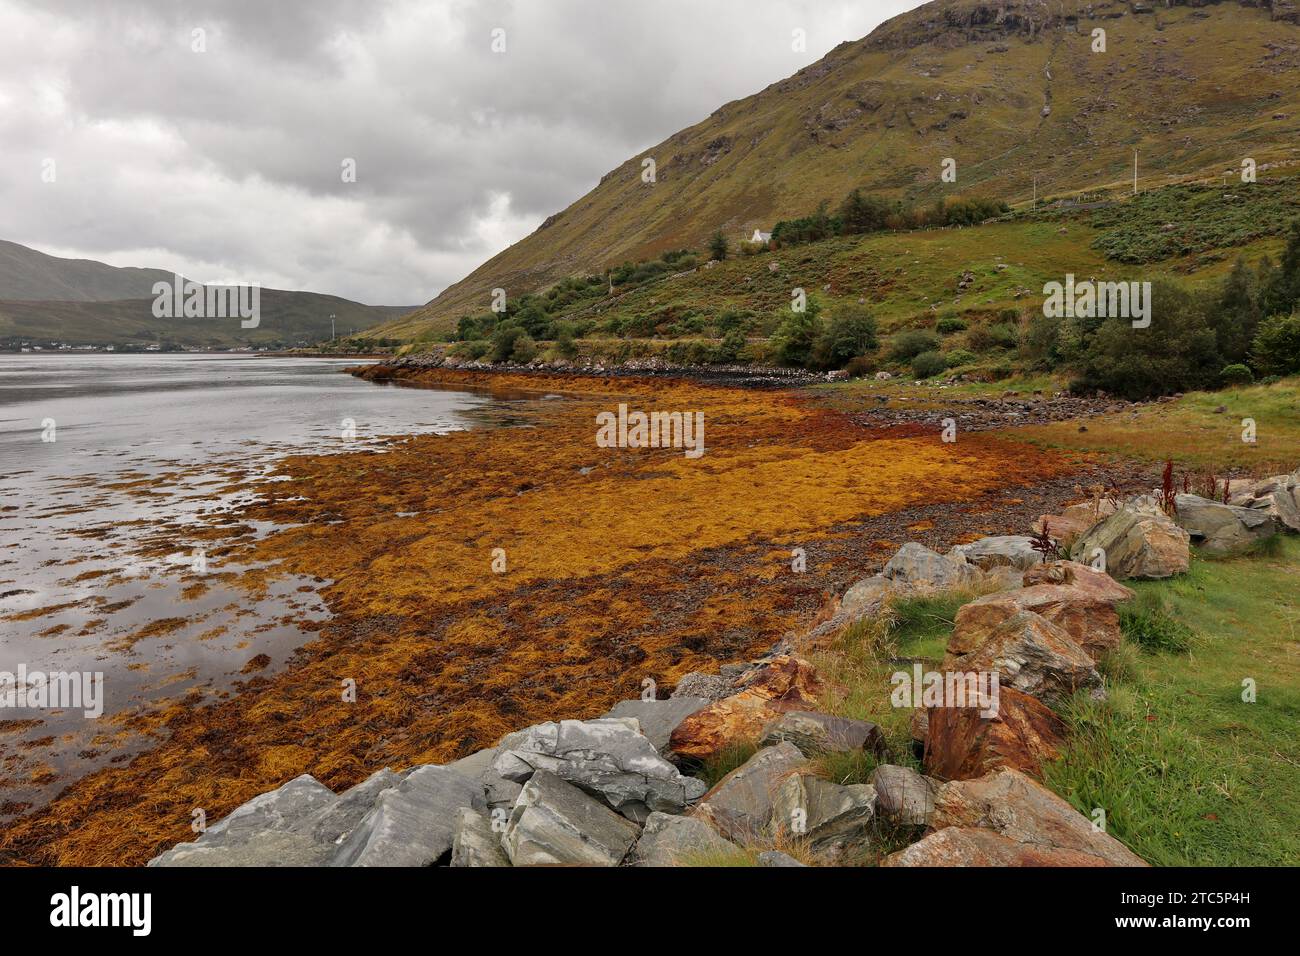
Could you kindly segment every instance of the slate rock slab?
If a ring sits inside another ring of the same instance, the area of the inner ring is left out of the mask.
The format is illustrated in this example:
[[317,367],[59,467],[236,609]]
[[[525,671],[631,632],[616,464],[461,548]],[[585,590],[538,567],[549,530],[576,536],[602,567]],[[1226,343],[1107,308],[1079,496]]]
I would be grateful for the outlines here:
[[639,836],[638,827],[580,789],[546,770],[536,770],[524,786],[507,826],[501,843],[514,866],[551,865],[616,866],[622,861]]

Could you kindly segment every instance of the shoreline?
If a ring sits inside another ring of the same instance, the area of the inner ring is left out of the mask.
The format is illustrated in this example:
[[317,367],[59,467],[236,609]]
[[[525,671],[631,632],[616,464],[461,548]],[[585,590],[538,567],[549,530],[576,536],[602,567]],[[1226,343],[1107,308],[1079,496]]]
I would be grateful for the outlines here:
[[[289,777],[309,771],[335,789],[357,782],[374,769],[456,759],[540,718],[594,715],[633,692],[644,674],[669,687],[686,673],[752,658],[824,614],[836,594],[880,565],[903,539],[948,545],[985,534],[1012,531],[1069,498],[1089,464],[1081,457],[1038,451],[994,435],[970,435],[955,451],[929,431],[870,429],[793,392],[728,388],[672,380],[493,374],[441,369],[403,372],[405,384],[479,385],[565,392],[571,402],[538,402],[536,427],[413,437],[376,454],[289,455],[267,501],[245,508],[234,518],[273,521],[283,529],[234,551],[277,563],[278,572],[314,577],[333,617],[280,673],[251,676],[230,699],[198,711],[180,704],[138,728],[164,739],[129,764],[79,780],[44,810],[14,821],[0,844],[6,860],[51,863],[139,863],[184,837],[190,808],[202,806],[211,820]],[[698,466],[675,454],[596,449],[590,413],[621,396],[672,407],[700,407],[710,415],[710,448]],[[337,682],[350,675],[360,683],[360,699],[349,706],[338,702]],[[787,575],[790,546],[808,550],[810,574]],[[493,574],[489,562],[494,546],[509,554],[509,574]],[[139,833],[128,847],[108,833]]]

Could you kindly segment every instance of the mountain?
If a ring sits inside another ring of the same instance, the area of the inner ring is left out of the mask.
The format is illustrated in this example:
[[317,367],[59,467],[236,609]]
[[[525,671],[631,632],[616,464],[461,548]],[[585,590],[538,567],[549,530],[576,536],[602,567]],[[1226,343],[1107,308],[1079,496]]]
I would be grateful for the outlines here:
[[61,342],[74,345],[165,345],[219,348],[241,346],[285,347],[314,344],[331,337],[331,317],[338,336],[364,331],[412,311],[412,306],[369,306],[336,296],[311,292],[261,289],[258,328],[242,329],[238,319],[155,318],[153,283],[175,281],[172,273],[158,269],[114,267],[97,261],[54,257],[12,242],[0,240],[0,346],[12,346],[25,342]]
[[[1135,148],[1143,187],[1164,184],[1171,177],[1239,168],[1247,156],[1262,164],[1291,156],[1300,130],[1300,2],[1285,0],[938,0],[887,22],[864,39],[839,45],[822,60],[748,98],[726,104],[702,122],[627,160],[584,196],[415,312],[379,328],[376,333],[409,339],[450,329],[461,315],[486,311],[496,286],[513,295],[537,291],[562,278],[684,247],[701,249],[719,228],[735,242],[782,219],[807,215],[823,200],[835,205],[853,188],[924,203],[944,195],[992,197],[1016,203],[1132,180]],[[957,160],[957,184],[940,182],[942,162]],[[644,158],[656,160],[656,182],[641,181]],[[1106,52],[1093,52],[1095,29],[1105,30]]]

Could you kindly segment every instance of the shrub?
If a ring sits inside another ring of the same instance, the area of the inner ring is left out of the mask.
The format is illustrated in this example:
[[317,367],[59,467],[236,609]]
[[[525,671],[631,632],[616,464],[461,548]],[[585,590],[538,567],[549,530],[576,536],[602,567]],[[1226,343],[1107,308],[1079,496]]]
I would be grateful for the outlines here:
[[526,364],[534,360],[539,352],[535,340],[525,332],[515,339],[510,356],[511,360],[517,363]]
[[911,364],[912,371],[915,377],[921,379],[930,378],[948,369],[948,362],[944,355],[936,351],[928,351],[914,357]]
[[482,359],[491,349],[491,345],[487,340],[477,339],[457,344],[449,349],[448,353],[453,356],[465,358],[475,361]]
[[843,367],[849,360],[876,350],[878,343],[876,320],[869,310],[859,305],[841,305],[832,311],[829,321],[814,343],[811,359],[815,366],[826,369]]
[[747,343],[747,338],[744,332],[739,329],[732,329],[724,335],[717,351],[717,361],[722,364],[731,364],[740,361]]
[[1220,373],[1221,382],[1226,386],[1250,385],[1254,380],[1254,376],[1249,367],[1238,363],[1226,366]]
[[908,330],[896,335],[891,343],[890,358],[896,362],[905,363],[925,352],[938,351],[940,344],[939,339],[934,333],[924,330]]
[[1284,376],[1300,371],[1300,312],[1289,316],[1276,315],[1261,323],[1252,345],[1251,359],[1260,373]]
[[876,368],[876,364],[870,357],[864,356],[859,356],[850,360],[845,366],[845,370],[851,377],[858,378],[869,376],[875,372]]
[[978,360],[978,356],[974,353],[966,349],[955,349],[947,354],[948,367],[955,367],[973,364]]
[[503,362],[511,358],[517,340],[526,334],[525,330],[517,325],[510,324],[499,327],[493,334],[492,339],[491,362]]
[[972,330],[968,338],[969,346],[979,352],[986,352],[995,349],[1011,349],[1018,346],[1020,339],[1019,329],[1014,325],[1003,321],[989,326],[978,326]]
[[804,312],[791,312],[784,318],[772,337],[772,345],[777,361],[784,365],[797,366],[806,366],[810,363],[814,344],[822,331],[822,323],[819,317],[820,309],[815,300],[810,299]]
[[946,317],[940,319],[936,325],[937,331],[943,335],[947,335],[966,330],[968,326],[966,321],[958,317]]

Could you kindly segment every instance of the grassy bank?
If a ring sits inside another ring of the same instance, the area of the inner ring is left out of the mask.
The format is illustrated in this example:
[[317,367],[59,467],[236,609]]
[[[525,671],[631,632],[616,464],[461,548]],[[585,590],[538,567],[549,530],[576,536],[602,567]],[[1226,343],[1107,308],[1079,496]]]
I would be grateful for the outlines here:
[[[1063,715],[1073,731],[1065,754],[1043,770],[1046,783],[1089,817],[1098,806],[1106,811],[1108,831],[1154,865],[1300,865],[1300,742],[1295,733],[1300,704],[1300,540],[1281,539],[1271,553],[1220,561],[1195,560],[1190,573],[1172,581],[1134,583],[1142,613],[1125,616],[1125,644],[1106,668],[1110,700],[1099,704],[1080,697]],[[889,762],[917,765],[910,748],[910,710],[889,705],[889,675],[915,657],[933,668],[941,660],[957,608],[974,595],[952,594],[899,601],[882,619],[849,627],[815,662],[832,685],[824,705],[835,714],[878,722],[890,746]],[[837,757],[821,764],[823,775],[842,783],[866,782],[876,761]],[[1255,681],[1257,701],[1243,702],[1243,680]],[[1161,640],[1153,632],[1173,633]]]

